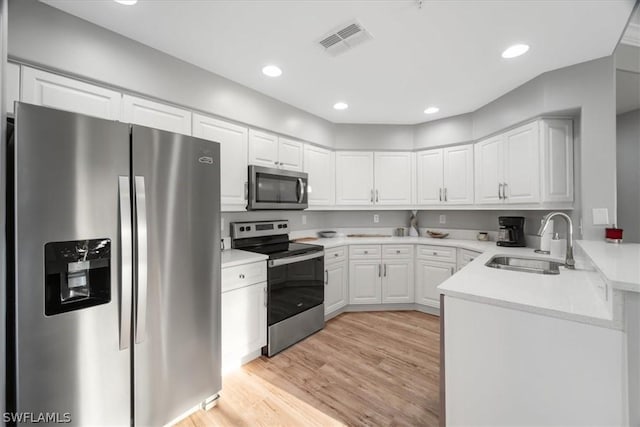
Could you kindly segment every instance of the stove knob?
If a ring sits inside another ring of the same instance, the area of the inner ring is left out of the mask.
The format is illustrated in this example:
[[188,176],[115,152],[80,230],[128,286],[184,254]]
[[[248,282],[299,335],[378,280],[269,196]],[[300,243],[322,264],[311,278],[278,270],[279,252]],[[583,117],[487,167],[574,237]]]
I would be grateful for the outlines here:
[[249,227],[248,225],[246,228],[246,231],[250,231],[251,229],[250,225]]
[[287,224],[285,224],[284,223],[283,228],[287,228]]
[[245,227],[240,227],[240,231],[242,232],[245,231]]

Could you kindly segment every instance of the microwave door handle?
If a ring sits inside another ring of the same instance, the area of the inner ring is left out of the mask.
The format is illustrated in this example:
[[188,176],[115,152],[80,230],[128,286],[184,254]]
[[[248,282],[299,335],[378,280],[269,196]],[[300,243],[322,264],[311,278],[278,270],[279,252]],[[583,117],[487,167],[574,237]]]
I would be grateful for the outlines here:
[[140,176],[135,176],[135,183],[136,213],[137,241],[137,285],[135,336],[135,342],[140,343],[144,341],[146,326],[147,296],[148,265],[147,260],[147,223],[145,186],[144,177]]
[[124,350],[129,348],[131,335],[131,319],[132,315],[131,311],[132,297],[132,272],[133,264],[131,210],[130,187],[129,177],[125,176],[119,176],[120,220],[121,273],[120,278],[120,295],[121,301],[120,324],[120,340],[119,349]]
[[297,203],[299,203],[299,204],[303,202],[304,194],[304,180],[303,182],[302,178],[298,178],[297,181],[298,194],[298,198]]

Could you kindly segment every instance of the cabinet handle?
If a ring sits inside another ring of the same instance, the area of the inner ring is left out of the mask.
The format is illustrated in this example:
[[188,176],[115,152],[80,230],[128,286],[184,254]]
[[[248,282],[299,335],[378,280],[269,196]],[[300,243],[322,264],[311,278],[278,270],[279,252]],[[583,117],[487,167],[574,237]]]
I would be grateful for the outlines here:
[[447,189],[445,186],[444,191],[444,200],[446,203],[447,199]]
[[376,204],[379,200],[379,193],[377,189],[376,190],[376,199],[375,197]]
[[365,249],[364,254],[368,254],[368,251],[366,250]]
[[340,255],[338,253],[334,253],[334,257],[338,257]]
[[374,201],[374,191],[375,190],[371,189],[371,192],[370,195],[371,193],[370,200],[372,204]]
[[325,270],[325,280],[324,282],[326,286],[328,283],[328,270]]
[[277,166],[279,163],[280,162],[276,161],[273,163]]
[[380,263],[378,266],[378,277],[381,277],[381,267],[382,267]]
[[264,290],[264,306],[267,307],[268,303],[268,298],[267,287],[263,288]]
[[442,202],[442,188],[439,188],[439,201]]
[[502,189],[503,185],[504,184],[500,183],[498,185],[498,195],[500,200],[502,200],[503,199],[502,194]]
[[388,276],[387,275],[387,264],[384,264],[384,277]]
[[400,254],[401,251],[400,250],[396,250],[396,254]]
[[241,273],[240,275],[239,273],[239,278],[241,279],[245,279],[245,275]]
[[244,185],[244,200],[248,200],[248,182],[245,182]]
[[451,275],[455,274],[454,273],[454,267],[452,267],[450,268],[451,272]]
[[507,200],[506,199],[508,198],[507,193],[507,188],[508,184],[507,183],[503,183],[503,199]]
[[434,251],[432,254],[435,256],[439,255],[438,254],[438,253]]

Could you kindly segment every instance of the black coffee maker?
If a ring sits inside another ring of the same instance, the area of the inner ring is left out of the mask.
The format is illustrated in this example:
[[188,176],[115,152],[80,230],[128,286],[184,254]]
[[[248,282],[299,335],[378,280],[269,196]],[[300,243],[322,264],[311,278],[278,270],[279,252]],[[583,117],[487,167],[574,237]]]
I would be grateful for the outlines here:
[[524,229],[525,218],[523,217],[499,216],[499,224],[500,228],[498,232],[497,243],[498,246],[513,247],[526,247]]

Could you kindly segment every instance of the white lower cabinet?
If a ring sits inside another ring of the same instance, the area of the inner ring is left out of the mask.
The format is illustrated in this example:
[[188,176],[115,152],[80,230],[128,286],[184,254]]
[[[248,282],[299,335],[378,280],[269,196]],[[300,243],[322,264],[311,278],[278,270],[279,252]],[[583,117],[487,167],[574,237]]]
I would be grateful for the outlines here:
[[421,260],[417,260],[416,271],[416,303],[438,308],[439,304],[440,293],[437,288],[440,284],[453,275],[455,270],[455,265],[446,263],[438,263],[431,261]]
[[[266,276],[266,262],[261,262],[223,269],[223,280],[221,302],[221,323],[222,373],[228,372],[254,358],[259,356],[261,349],[267,342],[267,285],[266,281],[243,286],[247,278],[254,277],[258,280],[264,280]],[[257,275],[252,273],[257,268],[264,269],[264,274]],[[232,279],[235,283],[229,283]],[[226,278],[228,283],[224,283]]]
[[345,246],[326,250],[325,255],[325,294],[324,298],[325,316],[338,310],[347,305],[348,299],[348,265],[345,256],[346,250]]
[[350,256],[349,271],[349,304],[406,303],[414,303],[413,266],[413,245],[352,245],[349,249]]

